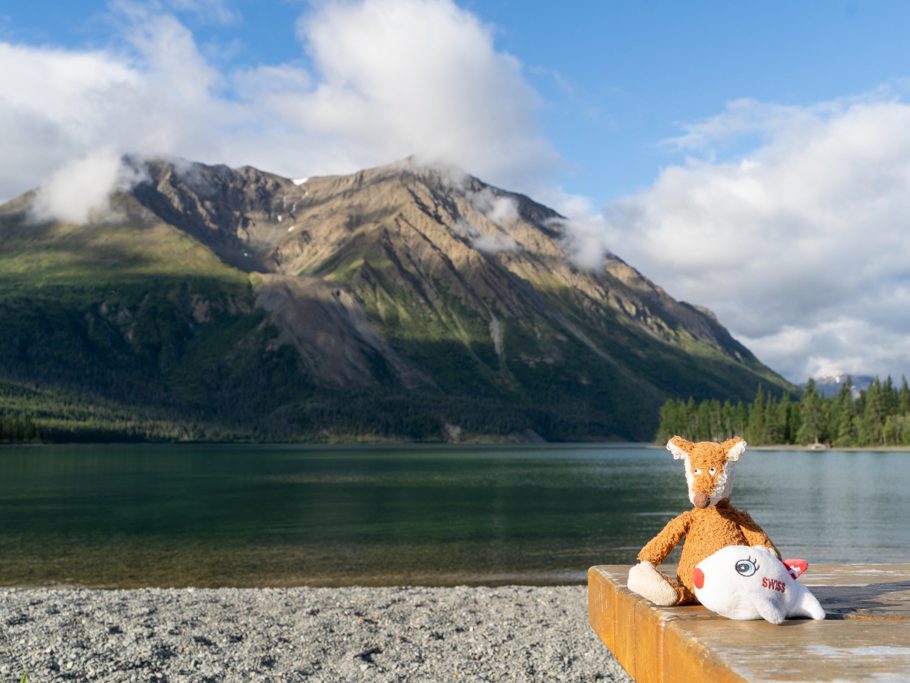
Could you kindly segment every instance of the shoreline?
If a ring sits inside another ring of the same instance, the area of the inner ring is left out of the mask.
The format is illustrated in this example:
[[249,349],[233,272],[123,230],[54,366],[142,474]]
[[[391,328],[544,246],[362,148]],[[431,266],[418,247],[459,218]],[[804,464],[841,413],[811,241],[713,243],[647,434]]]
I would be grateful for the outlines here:
[[588,624],[586,590],[583,586],[401,587],[379,588],[259,588],[102,590],[77,588],[0,588],[5,619],[0,624],[0,678],[16,680],[26,671],[31,679],[212,681],[257,680],[355,681],[445,681],[461,679],[503,681],[626,681],[630,680]]
[[910,453],[910,446],[888,446],[866,447],[836,447],[812,448],[808,446],[792,445],[767,446],[766,445],[756,446],[748,445],[749,450],[758,451],[789,451],[818,453],[841,452],[905,452]]
[[[0,441],[0,451],[5,447],[31,447],[35,448],[65,446],[87,447],[108,446],[158,446],[162,445],[185,446],[262,446],[289,447],[302,450],[339,449],[374,449],[390,448],[446,450],[471,449],[479,447],[491,447],[507,450],[538,447],[574,449],[595,447],[610,450],[630,448],[664,449],[664,443],[648,442],[593,441],[569,441],[561,442],[531,441],[527,442],[504,440],[468,440],[456,442],[426,441],[365,440],[316,442],[308,441],[243,441],[239,440],[221,441],[202,440],[194,441],[155,441],[151,441],[44,442],[38,441],[18,442]],[[814,448],[796,444],[766,445],[749,445],[749,450],[809,452],[910,452],[910,446],[862,446]]]

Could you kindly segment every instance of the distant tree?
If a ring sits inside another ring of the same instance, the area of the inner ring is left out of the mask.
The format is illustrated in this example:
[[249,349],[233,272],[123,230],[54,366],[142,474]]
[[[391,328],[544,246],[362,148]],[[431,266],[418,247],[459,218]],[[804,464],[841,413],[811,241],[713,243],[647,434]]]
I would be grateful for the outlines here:
[[743,436],[747,433],[748,417],[748,408],[746,404],[741,401],[736,404],[734,411],[734,425],[733,436]]
[[860,437],[861,445],[877,446],[883,444],[883,425],[885,416],[882,393],[882,386],[877,377],[864,392],[865,397],[860,429]]
[[796,439],[798,443],[805,444],[817,443],[819,438],[822,415],[821,399],[817,393],[814,380],[810,378],[800,400],[800,406],[801,424]]
[[783,436],[784,426],[780,419],[779,406],[770,392],[766,396],[764,413],[766,421],[766,444],[778,444],[783,443]]
[[889,375],[882,384],[881,389],[881,395],[882,415],[885,417],[898,414],[899,408],[899,392],[893,384],[892,379]]
[[776,408],[777,438],[776,443],[783,444],[787,444],[792,443],[795,437],[793,413],[793,405],[787,392],[784,392]]
[[885,427],[886,432],[890,434],[891,438],[890,444],[901,446],[910,446],[910,415],[899,415],[897,416],[890,416],[886,422]]
[[712,406],[711,401],[702,401],[699,405],[697,411],[697,422],[695,436],[695,440],[708,440],[712,438],[713,425]]
[[837,414],[836,435],[834,440],[837,446],[849,447],[856,444],[857,438],[855,419],[852,378],[848,376],[841,388],[835,400],[835,408],[833,412]]
[[762,385],[759,385],[753,402],[749,408],[746,440],[755,445],[764,445],[768,443],[768,435],[765,400]]
[[669,399],[660,407],[658,435],[656,440],[660,443],[664,443],[670,439],[673,435],[682,435],[687,434],[690,428],[687,423],[686,414],[686,405],[683,401],[675,399]]
[[692,396],[690,396],[684,407],[684,414],[685,418],[682,436],[691,439],[697,439],[698,424],[697,420],[698,412],[698,405]]
[[725,400],[721,410],[721,419],[723,435],[724,439],[730,438],[741,433],[741,428],[738,428],[736,422],[736,410],[729,400]]

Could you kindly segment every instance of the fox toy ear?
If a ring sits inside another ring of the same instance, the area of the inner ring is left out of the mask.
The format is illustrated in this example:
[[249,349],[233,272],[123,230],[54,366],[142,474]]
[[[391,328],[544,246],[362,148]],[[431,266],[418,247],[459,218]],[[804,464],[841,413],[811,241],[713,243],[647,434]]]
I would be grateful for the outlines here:
[[722,447],[726,454],[728,461],[734,462],[739,460],[741,456],[746,450],[747,444],[744,440],[739,437],[735,437],[723,443]]
[[668,442],[666,447],[673,455],[673,459],[686,459],[693,448],[694,448],[695,444],[678,436],[673,436]]

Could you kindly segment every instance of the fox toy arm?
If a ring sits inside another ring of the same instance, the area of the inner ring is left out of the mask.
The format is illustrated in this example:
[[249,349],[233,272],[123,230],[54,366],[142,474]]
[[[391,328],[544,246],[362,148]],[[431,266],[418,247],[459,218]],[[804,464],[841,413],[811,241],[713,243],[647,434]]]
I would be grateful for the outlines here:
[[636,558],[640,561],[649,562],[656,566],[661,564],[672,551],[687,532],[690,524],[690,513],[686,512],[669,521],[664,529],[643,547]]
[[747,512],[737,510],[737,522],[749,545],[754,546],[763,546],[769,548],[780,560],[781,556],[779,551],[764,531],[752,518]]

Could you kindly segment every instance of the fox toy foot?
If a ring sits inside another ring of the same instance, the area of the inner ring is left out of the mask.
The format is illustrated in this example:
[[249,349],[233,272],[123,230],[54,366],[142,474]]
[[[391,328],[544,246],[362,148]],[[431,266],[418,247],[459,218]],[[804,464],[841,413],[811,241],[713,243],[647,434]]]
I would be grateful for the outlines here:
[[630,568],[628,577],[627,586],[629,590],[644,597],[659,606],[671,606],[680,602],[677,590],[671,582],[650,562],[643,561]]

